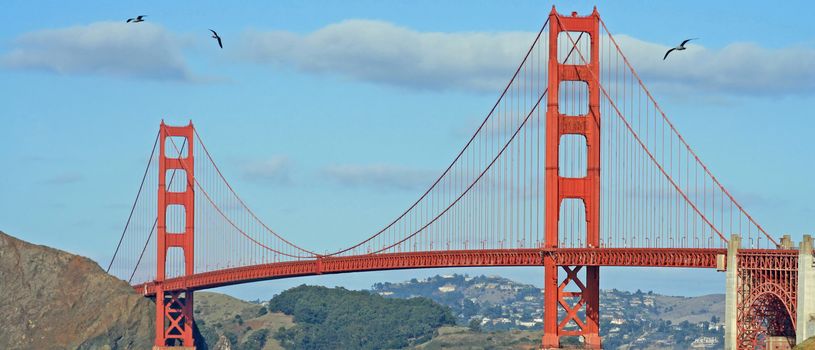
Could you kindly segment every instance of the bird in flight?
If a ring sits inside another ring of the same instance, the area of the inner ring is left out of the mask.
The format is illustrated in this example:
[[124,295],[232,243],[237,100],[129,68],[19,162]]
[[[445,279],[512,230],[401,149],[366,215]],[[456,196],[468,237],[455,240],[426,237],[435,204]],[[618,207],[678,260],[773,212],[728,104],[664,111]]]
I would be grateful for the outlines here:
[[223,48],[222,41],[221,37],[215,31],[211,29],[209,29],[212,33],[213,34],[211,37],[217,40],[218,44],[221,49]]
[[147,16],[145,15],[140,15],[134,18],[130,18],[125,22],[129,23],[133,22],[134,23],[143,22],[144,20],[143,18]]
[[679,46],[672,48],[666,52],[663,58],[663,60],[665,60],[671,52],[675,50],[679,51],[686,50],[685,44],[689,42],[689,41],[699,39],[697,38],[690,38],[692,39],[687,39],[682,42]]

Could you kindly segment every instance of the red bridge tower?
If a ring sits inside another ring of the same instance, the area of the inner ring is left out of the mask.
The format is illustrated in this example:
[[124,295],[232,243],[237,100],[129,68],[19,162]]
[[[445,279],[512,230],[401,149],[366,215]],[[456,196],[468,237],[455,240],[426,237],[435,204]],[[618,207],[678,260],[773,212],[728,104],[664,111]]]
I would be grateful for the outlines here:
[[[177,346],[194,347],[193,332],[193,290],[176,290],[167,292],[163,290],[162,283],[166,277],[167,257],[169,248],[180,248],[183,254],[184,276],[194,275],[194,215],[195,211],[194,176],[194,159],[193,150],[194,130],[191,121],[187,126],[179,127],[168,126],[161,122],[159,143],[160,142],[158,194],[157,233],[157,255],[156,294],[156,320],[155,349],[161,349],[167,346]],[[170,206],[183,206],[184,220],[183,232],[168,232],[167,214]],[[183,191],[177,192],[168,187],[168,179],[172,176],[179,176],[183,173]],[[167,157],[167,151],[178,157]],[[182,140],[180,145],[174,139]]]
[[[570,16],[560,16],[553,7],[549,17],[549,26],[548,90],[546,115],[545,200],[545,248],[554,249],[559,247],[558,220],[563,199],[577,199],[582,201],[586,212],[585,247],[599,247],[600,207],[600,89],[595,77],[599,77],[599,15],[596,8],[590,16],[578,17],[575,12]],[[544,257],[545,272],[544,289],[544,330],[542,345],[543,349],[560,348],[560,341],[562,336],[583,336],[584,347],[598,349],[602,346],[599,334],[599,266],[557,266],[550,254]],[[587,168],[585,177],[577,178],[561,176],[559,164],[561,138],[566,135],[578,135],[585,138],[587,153]],[[559,102],[561,83],[570,81],[584,82],[588,88],[588,106],[586,114],[573,116],[560,113]],[[583,62],[580,56],[561,64],[558,59],[567,53],[558,54],[558,49],[569,50],[579,39],[575,33],[587,34],[590,41],[589,64],[568,64],[569,61]],[[565,47],[558,47],[558,39],[561,32],[566,39]],[[558,275],[560,267],[565,273],[565,278],[561,280]],[[558,313],[560,307],[566,315],[559,320]],[[585,270],[585,279],[580,278],[580,270]],[[577,329],[566,329],[575,325]],[[582,309],[583,315],[578,314]]]

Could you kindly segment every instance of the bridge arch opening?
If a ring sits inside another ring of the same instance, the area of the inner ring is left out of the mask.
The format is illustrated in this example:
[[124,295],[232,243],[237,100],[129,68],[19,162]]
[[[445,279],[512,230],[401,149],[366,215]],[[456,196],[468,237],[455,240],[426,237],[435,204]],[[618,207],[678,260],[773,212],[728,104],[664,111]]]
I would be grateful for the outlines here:
[[184,159],[188,158],[189,151],[188,142],[187,138],[182,136],[167,136],[165,140],[165,157],[170,158],[177,158]]
[[563,30],[558,33],[557,38],[557,60],[563,64],[570,65],[585,65],[592,62],[591,51],[591,45],[592,41],[591,34],[587,32],[579,31]]
[[562,135],[560,141],[558,167],[559,176],[566,178],[586,178],[588,171],[588,146],[586,136],[575,134]]
[[589,86],[586,81],[576,80],[563,80],[559,82],[558,109],[559,113],[567,117],[578,117],[588,115],[589,111]]
[[560,206],[558,223],[559,241],[560,248],[582,248],[586,247],[586,234],[587,226],[585,202],[581,199],[577,198],[567,198],[562,201]]
[[165,229],[167,233],[176,234],[182,234],[186,232],[186,207],[182,204],[171,204],[166,207],[165,222]]
[[166,278],[173,278],[180,277],[184,276],[185,268],[185,255],[183,249],[179,247],[168,247],[167,252],[165,264]]
[[188,183],[187,174],[186,170],[182,169],[167,169],[165,172],[165,183],[167,192],[178,193],[184,193],[187,189]]
[[757,288],[758,294],[752,298],[748,312],[744,316],[740,323],[741,330],[740,335],[740,349],[761,349],[790,348],[795,345],[795,324],[789,306],[783,301],[788,298],[785,292],[775,290],[768,282]]

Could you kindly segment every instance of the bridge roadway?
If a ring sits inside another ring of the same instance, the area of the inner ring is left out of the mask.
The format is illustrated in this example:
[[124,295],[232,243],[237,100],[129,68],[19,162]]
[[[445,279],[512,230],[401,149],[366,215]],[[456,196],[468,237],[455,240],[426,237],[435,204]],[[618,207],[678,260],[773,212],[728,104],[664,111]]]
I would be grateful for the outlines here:
[[[357,255],[341,257],[331,257],[230,268],[207,272],[197,273],[193,276],[169,278],[162,282],[164,291],[198,290],[246,283],[255,281],[316,275],[385,270],[456,267],[521,266],[542,266],[544,257],[550,255],[558,266],[621,266],[695,268],[717,268],[717,255],[727,255],[727,249],[707,248],[557,248],[551,249],[527,248],[521,249],[459,250]],[[147,296],[155,295],[157,281],[134,285],[135,290]],[[792,255],[798,251],[789,251]],[[778,253],[783,251],[771,250]]]

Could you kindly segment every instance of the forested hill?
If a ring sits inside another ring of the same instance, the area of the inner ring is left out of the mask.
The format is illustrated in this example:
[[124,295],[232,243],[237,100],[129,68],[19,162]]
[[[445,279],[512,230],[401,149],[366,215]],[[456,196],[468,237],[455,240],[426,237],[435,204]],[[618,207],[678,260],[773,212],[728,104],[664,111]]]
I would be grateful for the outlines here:
[[274,336],[285,348],[294,349],[398,349],[429,341],[441,326],[455,324],[455,319],[449,309],[425,298],[397,299],[387,299],[378,295],[363,291],[351,291],[341,288],[330,288],[304,285],[286,291],[274,297],[269,303],[269,310],[293,316],[295,326],[288,329],[279,329]]

